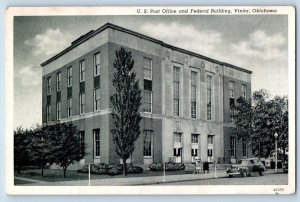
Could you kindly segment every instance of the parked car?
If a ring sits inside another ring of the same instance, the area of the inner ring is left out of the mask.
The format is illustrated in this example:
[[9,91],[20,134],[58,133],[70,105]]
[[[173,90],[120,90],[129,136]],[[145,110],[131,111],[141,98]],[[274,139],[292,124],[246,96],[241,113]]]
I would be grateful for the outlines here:
[[266,170],[266,169],[262,162],[255,158],[250,158],[246,159],[242,159],[238,161],[238,164],[232,165],[231,166],[229,169],[228,167],[226,171],[229,176],[229,177],[238,176],[244,177],[251,176],[251,174],[256,173],[257,173],[261,176],[263,175]]

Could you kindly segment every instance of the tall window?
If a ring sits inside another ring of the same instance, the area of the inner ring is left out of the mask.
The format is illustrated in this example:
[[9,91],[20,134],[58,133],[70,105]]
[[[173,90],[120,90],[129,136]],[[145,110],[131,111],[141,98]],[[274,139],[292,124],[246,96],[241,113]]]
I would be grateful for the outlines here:
[[229,95],[230,99],[229,97],[230,109],[230,123],[234,123],[235,119],[234,121],[234,109],[235,105],[234,92],[234,83],[235,82],[231,81],[229,83]]
[[246,85],[242,84],[241,87],[242,97],[246,99],[246,87],[247,89]]
[[72,67],[68,67],[68,71],[67,69],[68,73],[68,87],[72,86]]
[[100,110],[100,88],[96,88],[94,91],[94,111],[96,111]]
[[51,93],[51,77],[48,77],[47,80],[47,95],[50,95]]
[[96,157],[100,157],[100,129],[94,129],[93,134],[94,132],[94,156]]
[[61,89],[61,72],[58,72],[56,75],[57,87],[57,91],[60,91]]
[[212,157],[213,155],[213,150],[211,149],[206,150],[208,151],[208,157]]
[[179,116],[179,105],[180,101],[179,96],[180,77],[180,71],[179,67],[173,67],[173,103],[174,107],[173,105],[174,116]]
[[181,133],[179,133],[175,132],[174,135],[174,142],[176,142],[180,143],[181,141]]
[[80,61],[80,65],[79,63],[80,69],[80,82],[85,81],[85,60]]
[[51,121],[51,105],[47,105],[46,108],[46,121],[49,122]]
[[144,57],[144,79],[152,80],[152,60],[149,58]]
[[67,105],[68,109],[68,117],[71,117],[72,115],[72,98],[71,97],[67,99],[67,104],[68,106]]
[[80,103],[80,114],[84,114],[85,112],[85,94],[83,93],[81,94],[80,95],[80,101],[79,99]]
[[207,76],[207,120],[211,120],[212,119],[211,115],[212,103],[212,76],[208,75]]
[[244,157],[248,156],[247,155],[247,141],[243,141],[242,144],[242,152]]
[[191,137],[191,143],[198,143],[198,134],[192,134]]
[[152,113],[152,91],[144,90],[144,112]]
[[208,135],[208,144],[213,144],[213,137],[215,136],[211,135]]
[[191,151],[191,156],[194,157],[198,156],[198,149],[194,148],[192,148]]
[[197,72],[193,72],[192,70],[191,75],[191,118],[196,119],[197,115],[196,116],[197,112],[196,95],[197,83]]
[[100,52],[99,52],[95,54],[94,57],[94,72],[95,76],[100,75]]
[[57,120],[60,120],[61,118],[61,102],[60,101],[56,103],[56,110]]
[[234,98],[234,83],[235,82],[231,81],[229,83],[229,96],[230,98]]
[[152,156],[152,145],[153,131],[149,130],[144,130],[144,146],[143,155],[146,156]]
[[231,157],[235,157],[236,155],[236,138],[234,137],[230,137],[230,155]]
[[85,142],[85,131],[80,131],[79,134],[79,138],[80,150],[80,154],[81,158],[85,157],[83,155],[84,151],[83,150]]
[[144,112],[151,113],[152,113],[152,60],[148,58],[144,58]]

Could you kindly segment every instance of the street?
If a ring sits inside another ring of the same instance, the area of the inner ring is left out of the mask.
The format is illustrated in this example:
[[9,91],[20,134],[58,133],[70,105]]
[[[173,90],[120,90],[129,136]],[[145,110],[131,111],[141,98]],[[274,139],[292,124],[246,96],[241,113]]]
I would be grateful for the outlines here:
[[287,185],[288,183],[288,174],[281,173],[279,174],[268,174],[264,176],[256,176],[241,178],[243,177],[232,177],[234,178],[225,177],[214,179],[205,179],[186,181],[173,182],[167,183],[162,183],[158,185],[168,185],[166,186],[175,185]]

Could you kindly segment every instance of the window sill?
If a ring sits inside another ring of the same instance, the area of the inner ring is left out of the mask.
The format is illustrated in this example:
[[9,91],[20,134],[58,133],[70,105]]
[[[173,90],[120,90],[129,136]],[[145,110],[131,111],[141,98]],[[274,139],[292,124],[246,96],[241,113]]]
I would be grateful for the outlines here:
[[143,156],[145,160],[146,159],[152,159],[152,156]]

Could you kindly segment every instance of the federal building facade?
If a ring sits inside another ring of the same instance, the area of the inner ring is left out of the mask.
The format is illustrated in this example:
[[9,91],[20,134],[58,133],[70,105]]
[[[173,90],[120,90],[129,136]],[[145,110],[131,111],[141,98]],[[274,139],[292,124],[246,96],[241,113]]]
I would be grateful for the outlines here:
[[134,60],[134,69],[142,91],[142,105],[140,109],[143,118],[141,122],[141,134],[135,144],[135,150],[129,160],[138,165],[147,165],[153,162],[167,162],[171,160],[176,162],[189,163],[193,162],[197,159],[210,162],[217,161],[226,163],[234,162],[239,159],[252,156],[251,147],[248,142],[238,139],[234,133],[234,112],[233,107],[236,99],[242,96],[249,100],[251,95],[251,71],[206,57],[165,43],[161,41],[115,25],[108,23],[98,29],[93,30],[73,41],[69,47],[41,64],[43,70],[42,111],[42,117],[43,123],[62,122],[71,122],[77,126],[80,132],[79,139],[86,144],[87,156],[79,163],[106,163],[119,162],[120,158],[116,154],[111,133],[112,123],[112,104],[109,97],[115,92],[112,82],[114,71],[115,51],[122,47],[131,52]]

